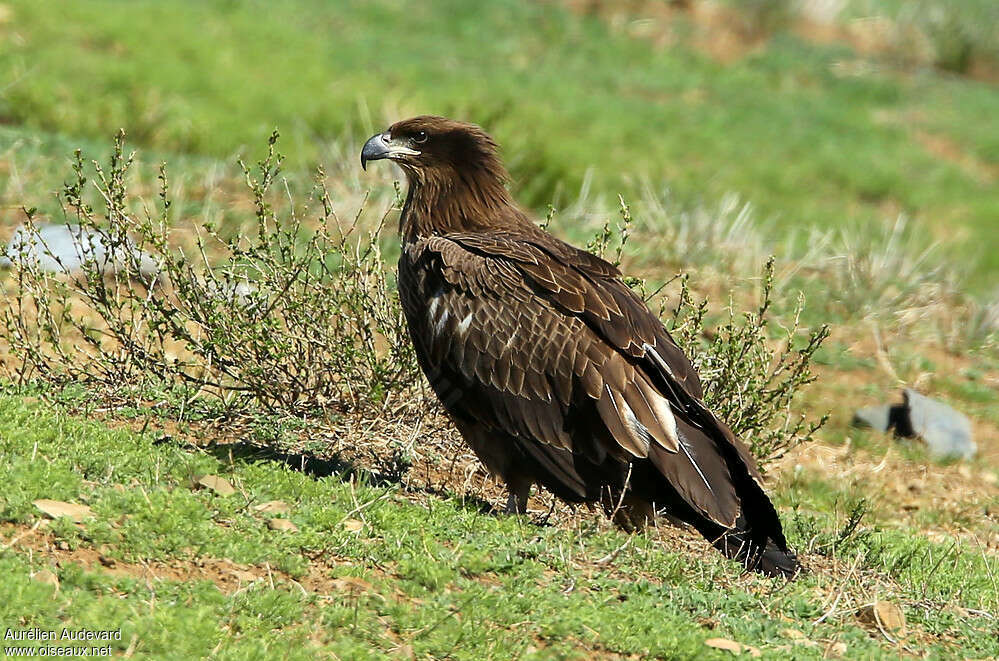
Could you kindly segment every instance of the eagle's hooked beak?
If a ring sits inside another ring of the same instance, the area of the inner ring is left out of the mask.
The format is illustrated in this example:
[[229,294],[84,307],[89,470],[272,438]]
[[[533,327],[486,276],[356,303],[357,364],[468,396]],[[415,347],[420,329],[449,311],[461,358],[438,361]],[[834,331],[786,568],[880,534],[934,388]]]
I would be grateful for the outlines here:
[[413,149],[405,145],[402,140],[393,140],[388,133],[381,133],[373,136],[365,143],[362,149],[360,157],[362,168],[366,170],[366,162],[388,158],[395,159],[405,156],[419,156],[421,152]]

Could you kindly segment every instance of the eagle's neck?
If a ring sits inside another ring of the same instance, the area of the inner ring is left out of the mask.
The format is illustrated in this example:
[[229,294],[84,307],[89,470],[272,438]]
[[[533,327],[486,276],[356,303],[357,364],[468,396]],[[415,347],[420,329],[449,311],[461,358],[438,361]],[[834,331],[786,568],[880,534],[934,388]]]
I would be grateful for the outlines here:
[[409,188],[406,201],[400,218],[400,233],[405,243],[431,236],[459,232],[470,232],[501,228],[511,222],[518,223],[523,216],[503,184],[503,178],[492,173],[470,169],[463,172],[452,172],[445,174],[421,172],[408,172]]

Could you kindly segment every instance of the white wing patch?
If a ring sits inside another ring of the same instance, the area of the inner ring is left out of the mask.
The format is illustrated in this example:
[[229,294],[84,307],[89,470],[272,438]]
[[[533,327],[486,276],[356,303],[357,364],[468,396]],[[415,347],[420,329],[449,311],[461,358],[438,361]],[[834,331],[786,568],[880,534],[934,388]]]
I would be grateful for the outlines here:
[[469,327],[473,317],[474,313],[470,312],[458,323],[457,331],[459,335],[464,335],[467,331]]
[[[444,329],[449,315],[446,308],[442,308],[440,304],[443,296],[443,289],[438,289],[431,298],[428,308],[428,320],[434,335],[441,335]],[[441,312],[438,318],[438,312]]]
[[434,334],[440,336],[443,332],[449,315],[446,309],[441,312],[440,316],[435,325],[433,330]]
[[510,350],[517,338],[519,331],[519,327],[515,327],[509,338],[505,344],[503,351],[505,352]]

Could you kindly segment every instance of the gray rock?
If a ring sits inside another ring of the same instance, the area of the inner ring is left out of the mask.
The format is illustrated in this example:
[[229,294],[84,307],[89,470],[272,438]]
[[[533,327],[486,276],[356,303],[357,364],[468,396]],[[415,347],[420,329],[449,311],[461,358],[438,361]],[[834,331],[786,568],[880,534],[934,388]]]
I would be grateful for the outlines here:
[[[933,456],[942,457],[956,457],[968,459],[975,455],[977,448],[973,440],[971,424],[968,418],[948,405],[920,394],[908,388],[903,391],[911,434],[924,440]],[[900,433],[907,431],[896,426],[896,430]]]
[[853,422],[855,426],[872,428],[883,432],[892,429],[897,436],[909,438],[920,438],[925,442],[931,454],[936,457],[954,457],[968,459],[976,453],[976,446],[972,438],[972,428],[968,418],[946,404],[920,394],[912,389],[903,389],[904,403],[898,404],[867,407],[855,411]]
[[152,256],[138,249],[131,240],[127,239],[115,245],[111,238],[96,230],[75,225],[45,224],[32,229],[23,225],[16,230],[0,259],[0,266],[10,266],[13,261],[35,262],[40,270],[56,273],[74,274],[83,270],[88,263],[95,264],[102,273],[114,273],[138,270],[139,276],[146,282],[158,281],[160,269]]

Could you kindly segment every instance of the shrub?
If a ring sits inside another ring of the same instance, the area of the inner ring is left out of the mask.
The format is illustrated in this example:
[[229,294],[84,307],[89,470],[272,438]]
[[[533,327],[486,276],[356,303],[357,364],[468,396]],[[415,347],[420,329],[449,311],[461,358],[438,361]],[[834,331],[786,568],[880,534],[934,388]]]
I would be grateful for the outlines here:
[[[390,399],[423,404],[409,396],[421,382],[394,288],[378,242],[388,211],[368,230],[361,230],[363,209],[347,223],[338,218],[321,171],[309,195],[311,204],[299,207],[291,200],[279,209],[273,189],[281,180],[276,134],[271,137],[266,157],[252,170],[240,163],[252,205],[255,230],[228,238],[204,222],[186,247],[170,222],[171,202],[165,166],[159,170],[159,200],[152,211],[131,212],[142,207],[126,190],[132,156],[125,156],[123,135],[117,135],[108,166],[93,165],[98,204],[86,200],[89,169],[77,152],[72,182],[61,193],[63,220],[73,236],[95,237],[77,248],[99,245],[75,272],[66,264],[54,274],[42,269],[36,251],[22,250],[13,256],[0,339],[14,359],[7,362],[8,376],[17,382],[86,383],[110,393],[137,392],[164,384],[183,390],[183,402],[209,397],[227,412],[257,410],[287,414],[371,413]],[[665,322],[705,379],[707,401],[766,463],[810,437],[825,419],[810,423],[789,413],[794,394],[814,378],[808,364],[827,332],[824,326],[799,342],[797,314],[778,339],[769,337],[775,261],[766,263],[760,304],[756,310],[739,316],[731,303],[728,321],[711,334],[705,327],[706,302],[694,303],[685,281]],[[604,224],[589,249],[620,261],[631,231],[631,209],[620,199],[621,225]],[[24,233],[40,240],[40,230],[30,209]],[[645,283],[635,278],[628,283],[643,291]],[[92,258],[97,251],[113,260]]]
[[706,301],[694,305],[684,278],[682,290],[668,327],[690,357],[705,385],[705,401],[750,448],[765,470],[767,464],[781,457],[799,444],[810,441],[828,419],[828,413],[812,421],[804,414],[794,415],[790,408],[795,395],[816,378],[810,367],[815,353],[830,333],[826,324],[806,333],[801,341],[800,316],[804,308],[804,296],[799,294],[790,324],[782,327],[776,340],[770,337],[771,321],[769,313],[773,301],[774,261],[772,257],[764,267],[759,304],[757,309],[737,314],[731,300],[728,306],[728,319],[705,341],[704,315]]
[[941,2],[937,0],[921,0],[906,5],[900,17],[900,23],[914,26],[927,36],[933,49],[934,64],[941,69],[961,74],[969,73],[976,58],[996,60],[999,54],[994,43],[999,29],[999,9],[992,3],[966,3]]
[[[799,293],[789,325],[782,326],[777,338],[771,338],[771,306],[773,302],[775,258],[771,257],[764,265],[759,303],[756,309],[738,315],[733,302],[729,300],[727,320],[714,331],[706,327],[707,300],[694,301],[685,275],[679,275],[680,289],[671,311],[664,300],[660,305],[660,315],[674,339],[685,352],[700,375],[705,388],[705,401],[747,444],[763,468],[801,443],[810,441],[827,420],[827,414],[811,422],[806,415],[792,415],[791,407],[795,394],[816,378],[811,369],[812,358],[830,332],[826,325],[806,333],[801,341],[800,316],[804,306],[804,297]],[[589,244],[591,251],[604,257],[613,245],[614,261],[619,262],[631,234],[631,208],[619,197],[621,221],[615,231],[608,222]],[[649,295],[644,281],[634,278],[629,284],[638,289],[650,303],[665,289],[665,285]]]
[[[386,216],[370,231],[360,230],[360,214],[346,223],[336,215],[321,171],[309,196],[313,205],[297,212],[293,203],[280,218],[273,205],[271,190],[279,180],[281,158],[275,151],[277,133],[270,138],[267,155],[253,171],[240,163],[252,201],[256,233],[229,239],[206,223],[199,228],[192,247],[174,245],[168,220],[171,203],[165,166],[160,169],[159,205],[154,213],[132,214],[126,180],[133,158],[124,154],[123,134],[117,136],[108,167],[93,164],[101,204],[99,211],[85,201],[88,169],[77,151],[72,182],[61,193],[63,220],[75,237],[82,229],[119,257],[113,269],[101,260],[85,259],[77,272],[66,267],[47,273],[29,250],[12,255],[13,272],[5,293],[10,304],[3,311],[3,342],[15,360],[7,363],[8,375],[19,383],[39,379],[50,382],[83,381],[113,390],[162,382],[182,386],[189,395],[212,394],[233,411],[255,405],[284,411],[353,410],[380,404],[387,394],[413,382],[416,372],[405,325],[377,243]],[[24,229],[45,251],[31,209]],[[159,270],[155,281],[142,275],[151,259]]]

